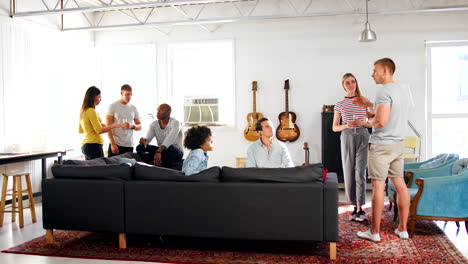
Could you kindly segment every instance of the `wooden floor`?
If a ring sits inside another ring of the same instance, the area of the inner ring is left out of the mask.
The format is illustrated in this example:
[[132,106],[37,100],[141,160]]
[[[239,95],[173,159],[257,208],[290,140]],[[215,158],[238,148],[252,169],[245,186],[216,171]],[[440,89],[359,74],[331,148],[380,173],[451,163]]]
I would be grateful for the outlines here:
[[[16,223],[10,223],[10,214],[6,214],[4,226],[0,228],[0,250],[3,250],[30,240],[37,237],[44,235],[45,231],[42,227],[42,205],[38,199],[36,210],[38,221],[33,224],[29,212],[25,212],[25,226],[21,230]],[[116,261],[106,260],[81,259],[73,258],[50,257],[26,255],[0,253],[0,263],[3,264],[60,264],[76,263],[80,264],[105,263],[121,264],[132,263],[148,263],[146,262]],[[462,222],[460,229],[457,229],[456,224],[453,222],[446,223],[442,221],[438,221],[437,224],[443,230],[458,249],[468,258],[468,235],[465,229],[465,226]],[[340,194],[340,201],[344,202],[344,193],[341,189]],[[370,191],[367,194],[367,200],[370,201]]]

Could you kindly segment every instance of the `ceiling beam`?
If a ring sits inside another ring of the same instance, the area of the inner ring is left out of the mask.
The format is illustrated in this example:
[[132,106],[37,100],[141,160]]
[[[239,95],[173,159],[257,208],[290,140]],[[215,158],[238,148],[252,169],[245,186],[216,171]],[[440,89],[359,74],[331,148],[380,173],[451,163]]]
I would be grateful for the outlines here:
[[[94,27],[84,27],[66,28],[62,30],[67,31],[80,30],[95,31],[113,29],[120,29],[140,27],[151,26],[151,27],[160,26],[172,25],[176,26],[181,25],[185,25],[223,23],[228,23],[248,21],[272,19],[299,18],[305,18],[327,16],[358,15],[362,15],[366,13],[358,10],[352,10],[350,11],[320,12],[301,14],[283,14],[263,16],[248,16],[232,17],[209,19],[195,19],[185,20],[167,21],[157,22],[139,23],[129,24],[105,25]],[[375,10],[369,10],[369,14],[398,14],[419,13],[442,12],[464,11],[468,11],[468,6],[460,6],[456,7],[436,8],[399,9]]]
[[162,2],[150,2],[127,4],[120,4],[101,6],[70,8],[47,10],[34,11],[20,12],[12,12],[10,17],[22,17],[29,16],[50,15],[59,14],[82,13],[92,12],[109,11],[113,11],[127,9],[151,8],[160,7],[180,6],[187,5],[208,4],[229,3],[234,2],[238,2],[255,1],[253,0],[169,0]]

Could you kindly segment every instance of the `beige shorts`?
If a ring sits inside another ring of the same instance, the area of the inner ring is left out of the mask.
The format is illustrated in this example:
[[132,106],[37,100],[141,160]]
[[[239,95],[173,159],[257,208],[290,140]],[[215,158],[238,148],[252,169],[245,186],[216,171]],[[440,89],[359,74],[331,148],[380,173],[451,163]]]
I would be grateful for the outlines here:
[[403,142],[395,144],[389,145],[383,145],[369,144],[368,165],[369,178],[377,180],[385,181],[387,177],[403,177],[403,169],[404,165],[403,152]]

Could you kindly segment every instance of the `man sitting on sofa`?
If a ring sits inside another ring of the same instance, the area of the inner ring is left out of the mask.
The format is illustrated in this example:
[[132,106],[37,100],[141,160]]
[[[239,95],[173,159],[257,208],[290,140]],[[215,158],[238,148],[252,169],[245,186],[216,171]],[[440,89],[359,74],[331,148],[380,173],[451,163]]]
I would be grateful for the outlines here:
[[[141,138],[138,146],[136,147],[137,152],[145,163],[152,164],[160,167],[173,168],[177,162],[181,160],[183,156],[182,141],[183,132],[181,123],[177,120],[171,117],[171,107],[167,104],[161,104],[157,110],[157,121],[152,122],[146,136]],[[154,137],[156,139],[158,146],[148,145]]]
[[274,134],[272,122],[267,118],[261,118],[256,122],[255,126],[256,132],[260,135],[260,139],[252,143],[247,150],[247,160],[246,167],[273,168],[295,167],[292,161],[288,150],[285,144],[277,140]]

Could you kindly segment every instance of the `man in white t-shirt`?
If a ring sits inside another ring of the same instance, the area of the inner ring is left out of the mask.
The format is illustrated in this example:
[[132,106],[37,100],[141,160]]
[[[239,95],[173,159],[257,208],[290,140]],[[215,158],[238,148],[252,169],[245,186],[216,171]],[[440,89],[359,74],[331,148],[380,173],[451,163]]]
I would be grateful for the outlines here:
[[126,84],[121,87],[121,98],[109,106],[106,117],[106,121],[108,125],[115,123],[127,123],[127,128],[115,128],[109,131],[108,135],[110,142],[108,150],[108,155],[109,157],[129,152],[133,152],[133,130],[137,131],[141,130],[141,123],[139,114],[136,107],[130,103],[132,96],[132,86]]
[[[182,142],[183,132],[183,124],[174,118],[170,117],[171,113],[171,107],[167,104],[161,104],[157,110],[157,120],[151,123],[146,136],[141,138],[139,144],[136,148],[137,152],[145,163],[152,164],[157,166],[181,170],[182,165],[180,162],[183,156]],[[158,146],[150,145],[149,144],[154,137]]]

